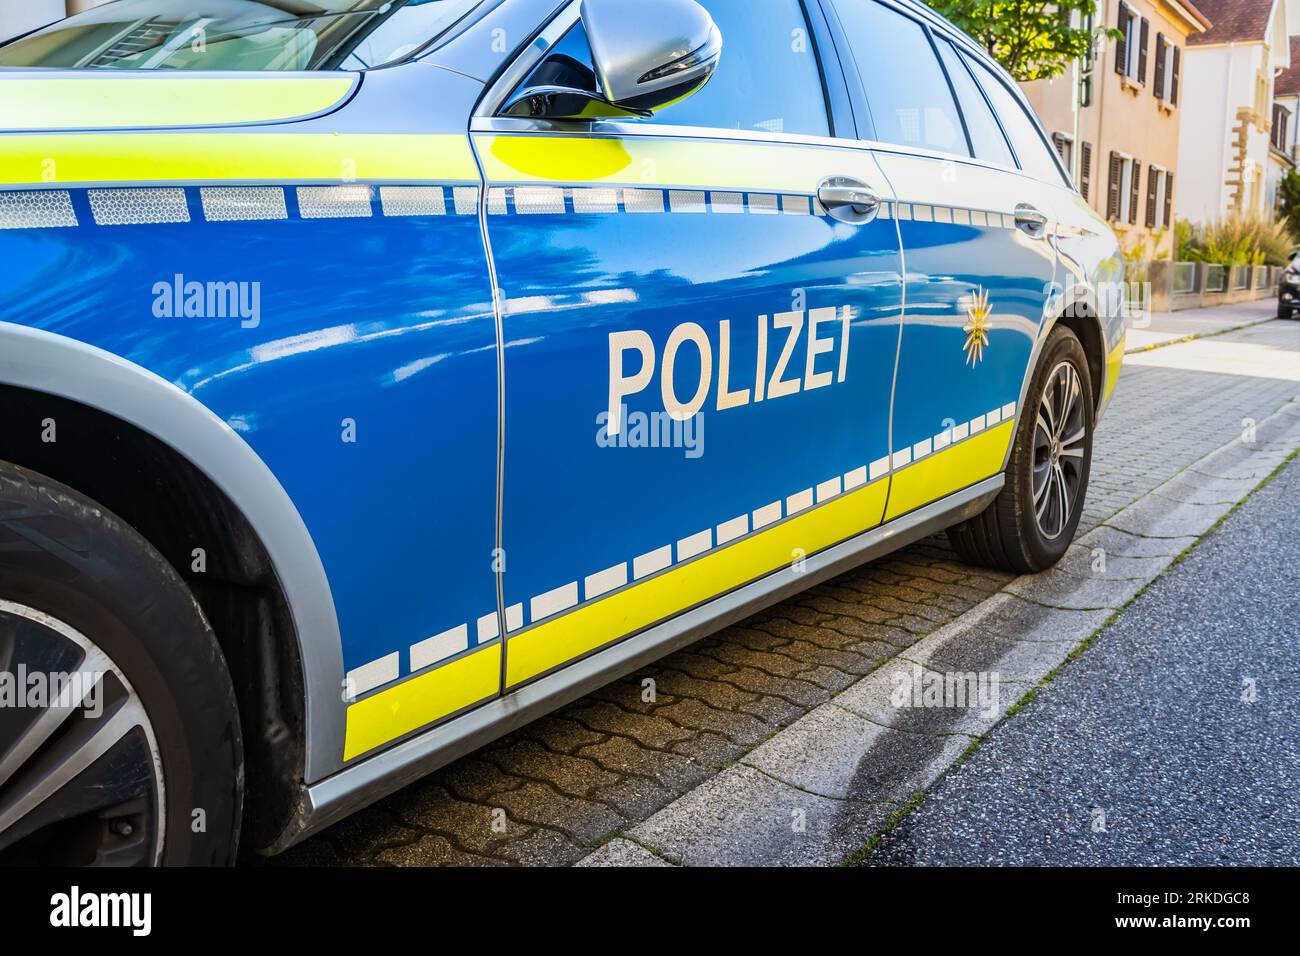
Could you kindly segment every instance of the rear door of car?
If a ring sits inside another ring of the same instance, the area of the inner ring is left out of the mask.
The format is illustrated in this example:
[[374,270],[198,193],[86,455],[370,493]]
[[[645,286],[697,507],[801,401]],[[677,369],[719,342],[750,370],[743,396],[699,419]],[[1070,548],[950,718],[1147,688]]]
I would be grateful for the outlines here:
[[1056,260],[1045,210],[1065,188],[1058,165],[1035,154],[1018,158],[964,56],[913,9],[879,0],[828,0],[859,78],[863,109],[870,116],[872,149],[899,200],[898,222],[906,268],[905,315],[895,399],[892,459],[893,478],[887,517],[895,518],[1001,471],[1013,432],[1025,374],[1054,292]]
[[[506,687],[511,689],[663,620],[881,523],[885,507],[890,403],[901,318],[901,266],[884,177],[870,153],[857,145],[842,75],[815,2],[768,0],[760,17],[745,0],[703,0],[725,37],[721,66],[705,89],[645,122],[556,123],[494,117],[499,102],[549,56],[590,57],[575,3],[550,25],[474,122],[474,143],[487,180],[485,223],[496,273],[503,331],[503,590],[507,631]],[[818,186],[837,176],[881,192],[880,215],[863,222],[839,222],[819,203]]]

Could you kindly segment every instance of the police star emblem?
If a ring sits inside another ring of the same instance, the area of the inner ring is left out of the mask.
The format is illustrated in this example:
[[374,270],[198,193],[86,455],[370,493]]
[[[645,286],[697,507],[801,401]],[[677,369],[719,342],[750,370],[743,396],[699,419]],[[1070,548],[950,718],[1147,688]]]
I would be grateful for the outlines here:
[[989,343],[988,333],[991,327],[991,309],[988,292],[981,287],[970,297],[966,306],[968,321],[964,327],[966,337],[963,347],[966,357],[966,364],[973,367],[982,360],[985,348]]

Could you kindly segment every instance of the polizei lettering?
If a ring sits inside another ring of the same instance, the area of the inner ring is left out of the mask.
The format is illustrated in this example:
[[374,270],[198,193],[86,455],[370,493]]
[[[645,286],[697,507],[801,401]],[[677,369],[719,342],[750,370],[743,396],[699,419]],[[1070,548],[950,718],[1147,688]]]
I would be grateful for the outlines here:
[[[853,309],[843,306],[758,316],[753,336],[747,336],[743,356],[732,345],[740,339],[738,327],[734,338],[731,320],[719,320],[713,337],[697,322],[685,322],[675,327],[659,349],[650,334],[640,329],[609,334],[609,402],[606,415],[608,434],[617,435],[622,429],[626,399],[649,389],[657,376],[664,410],[675,420],[685,421],[705,409],[711,398],[717,411],[778,399],[844,382],[848,372],[848,342]],[[678,380],[678,363],[688,351],[693,351],[691,366],[698,364],[698,375],[689,384]]]

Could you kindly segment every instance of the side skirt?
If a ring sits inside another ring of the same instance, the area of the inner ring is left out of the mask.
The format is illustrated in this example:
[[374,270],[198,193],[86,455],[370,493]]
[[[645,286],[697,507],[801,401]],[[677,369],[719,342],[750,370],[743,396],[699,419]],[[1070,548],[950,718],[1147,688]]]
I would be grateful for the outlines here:
[[754,613],[835,576],[981,513],[1003,487],[1005,477],[1001,473],[806,558],[802,574],[786,567],[630,637],[415,737],[300,790],[299,811],[288,828],[260,853],[274,854],[484,745],[615,680]]

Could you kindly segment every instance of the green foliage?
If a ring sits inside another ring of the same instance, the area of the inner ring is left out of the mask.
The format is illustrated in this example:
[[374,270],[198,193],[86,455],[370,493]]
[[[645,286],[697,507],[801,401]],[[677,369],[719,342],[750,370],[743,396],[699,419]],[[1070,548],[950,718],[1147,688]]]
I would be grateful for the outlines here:
[[1077,13],[1079,23],[1097,12],[1096,0],[944,0],[925,0],[928,4],[985,47],[1018,82],[1047,78],[1061,74],[1071,62],[1085,56],[1098,35],[1118,36],[1118,31],[1102,29],[1091,30],[1071,27],[1071,15]]
[[1282,179],[1279,186],[1279,194],[1280,216],[1287,226],[1291,237],[1294,241],[1300,242],[1300,174],[1291,169]]
[[1180,260],[1223,264],[1268,265],[1285,265],[1295,244],[1284,221],[1274,223],[1258,215],[1244,215],[1234,214],[1204,225],[1192,226],[1185,221],[1178,222],[1177,230]]
[[1195,261],[1192,257],[1194,249],[1196,234],[1192,223],[1184,218],[1175,223],[1175,261]]

